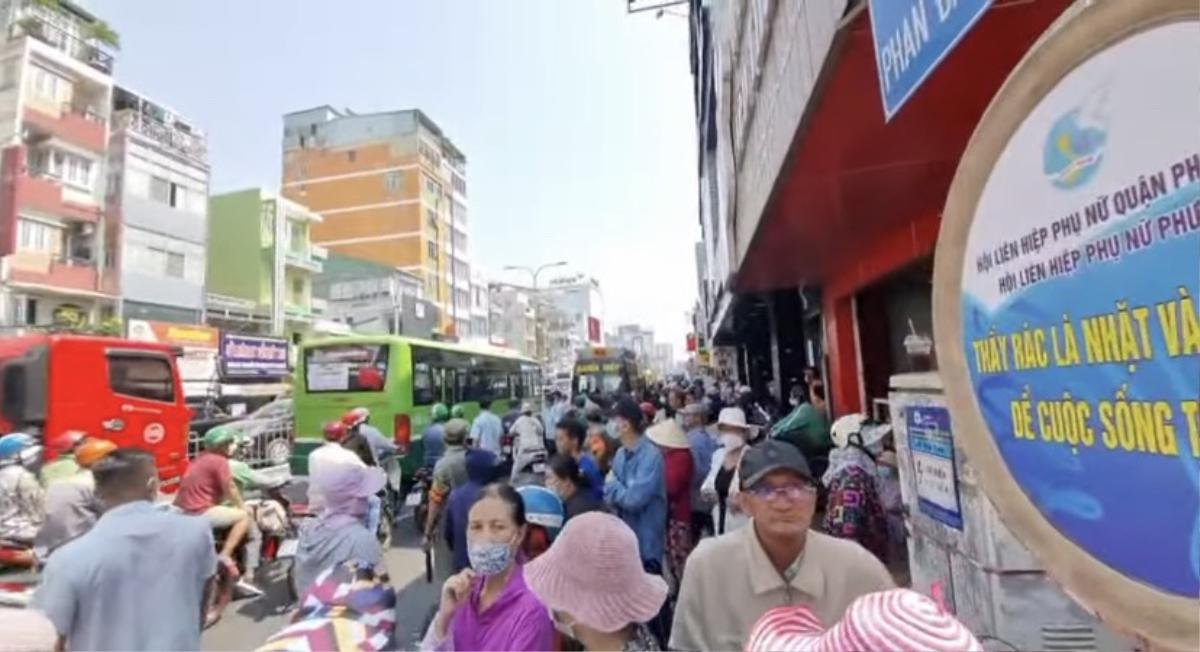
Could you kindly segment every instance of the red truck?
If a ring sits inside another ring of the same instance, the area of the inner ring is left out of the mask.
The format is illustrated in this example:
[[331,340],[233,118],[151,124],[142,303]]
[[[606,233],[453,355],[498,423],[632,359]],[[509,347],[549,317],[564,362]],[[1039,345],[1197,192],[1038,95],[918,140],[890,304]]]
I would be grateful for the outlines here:
[[174,492],[187,467],[188,411],[176,364],[177,351],[166,345],[110,337],[37,334],[0,339],[0,434],[21,431],[48,439],[69,430],[80,430],[123,446],[139,447],[155,454],[163,492]]

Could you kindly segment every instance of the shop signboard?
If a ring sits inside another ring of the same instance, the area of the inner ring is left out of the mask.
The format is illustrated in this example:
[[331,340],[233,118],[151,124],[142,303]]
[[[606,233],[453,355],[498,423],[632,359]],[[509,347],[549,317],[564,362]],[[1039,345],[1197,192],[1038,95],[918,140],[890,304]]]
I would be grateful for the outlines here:
[[222,333],[220,350],[222,377],[227,379],[240,378],[279,378],[287,375],[289,371],[289,344],[286,340],[279,338]]
[[1009,526],[1065,588],[1104,619],[1167,648],[1200,648],[1200,145],[1195,118],[1200,114],[1200,57],[1180,55],[1200,51],[1200,6],[1192,0],[1145,0],[1141,2],[1076,3],[1016,68],[982,119],[965,152],[947,200],[937,251],[934,306],[938,352],[957,433],[983,488]]
[[218,330],[209,326],[135,319],[129,319],[127,326],[127,336],[134,340],[160,343],[181,348],[182,354],[176,364],[187,396],[197,396],[206,394],[217,376],[217,361],[220,339]]
[[925,80],[983,15],[993,0],[869,0],[869,10],[885,120],[890,120]]

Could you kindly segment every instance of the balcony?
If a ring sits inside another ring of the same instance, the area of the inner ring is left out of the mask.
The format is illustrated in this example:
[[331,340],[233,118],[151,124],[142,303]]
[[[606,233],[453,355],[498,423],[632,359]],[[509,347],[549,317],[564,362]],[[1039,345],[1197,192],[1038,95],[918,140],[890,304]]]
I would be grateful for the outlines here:
[[72,290],[90,293],[98,292],[99,276],[96,265],[91,261],[56,258],[48,254],[20,252],[11,257],[9,281],[18,285],[24,284],[49,287],[58,290]]
[[124,129],[146,137],[165,147],[201,163],[207,163],[207,141],[202,135],[187,132],[140,114],[134,110],[128,109],[116,112],[113,122],[114,130]]
[[288,250],[285,255],[285,265],[305,270],[314,273],[320,273],[323,269],[323,259],[319,259],[310,251],[294,251]]
[[86,149],[93,152],[102,153],[106,152],[107,136],[103,113],[92,107],[80,107],[64,104],[57,116],[31,107],[26,107],[24,111],[24,122],[34,135],[57,138],[63,141]]
[[317,261],[324,261],[328,259],[328,249],[317,245],[312,245],[310,248],[310,252],[311,258]]
[[34,173],[14,177],[16,205],[18,211],[26,209],[72,221],[92,223],[98,222],[101,214],[101,208],[94,206],[88,206],[72,202],[63,198],[63,188],[61,183],[54,175]]
[[114,56],[103,49],[98,42],[81,39],[52,24],[44,14],[53,11],[31,5],[23,17],[13,23],[10,29],[10,38],[27,35],[63,52],[81,62],[106,75],[112,75]]

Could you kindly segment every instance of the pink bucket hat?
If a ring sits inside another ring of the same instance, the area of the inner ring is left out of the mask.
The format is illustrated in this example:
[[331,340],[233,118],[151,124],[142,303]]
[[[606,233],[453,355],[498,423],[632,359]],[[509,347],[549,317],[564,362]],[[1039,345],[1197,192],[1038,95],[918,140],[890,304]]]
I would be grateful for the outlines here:
[[641,565],[636,534],[616,516],[600,512],[588,512],[570,519],[548,551],[526,565],[524,572],[527,585],[548,608],[569,613],[584,625],[603,632],[614,632],[631,623],[647,622],[657,615],[667,595],[667,586],[662,578],[644,572]]
[[839,622],[826,630],[807,605],[775,608],[764,614],[755,625],[746,644],[746,652],[873,652],[896,651],[949,652],[980,652],[983,648],[970,631],[931,599],[908,589],[896,589],[864,595],[852,602]]

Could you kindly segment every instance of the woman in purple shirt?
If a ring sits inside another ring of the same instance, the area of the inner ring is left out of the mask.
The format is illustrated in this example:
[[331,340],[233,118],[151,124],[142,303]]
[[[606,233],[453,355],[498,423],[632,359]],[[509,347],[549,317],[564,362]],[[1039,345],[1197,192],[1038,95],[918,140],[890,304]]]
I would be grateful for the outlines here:
[[468,553],[471,567],[449,578],[442,588],[440,607],[421,646],[423,650],[457,651],[474,650],[493,650],[516,651],[554,649],[555,631],[546,608],[525,584],[523,560],[518,558],[518,551],[526,532],[526,520],[523,502],[516,490],[505,484],[492,484],[484,488],[469,511],[467,535]]

